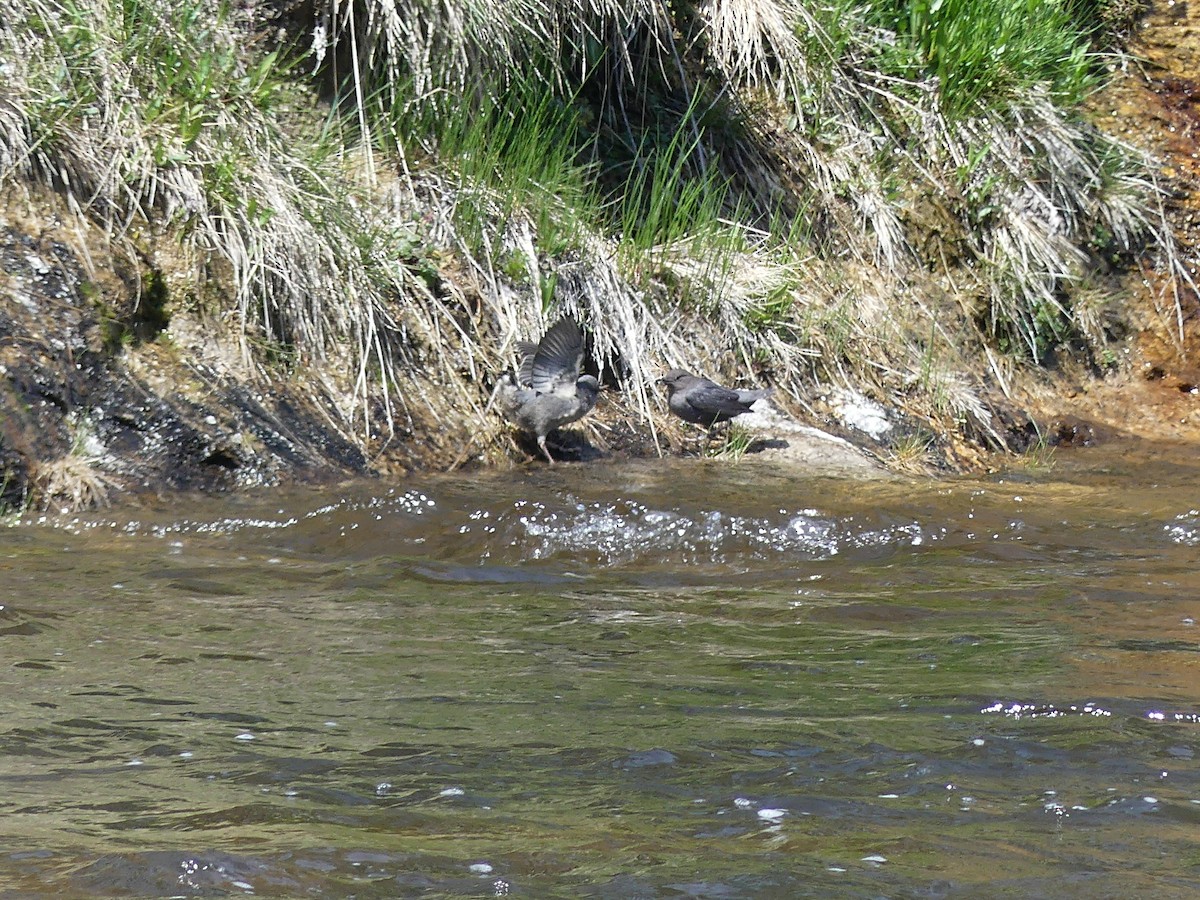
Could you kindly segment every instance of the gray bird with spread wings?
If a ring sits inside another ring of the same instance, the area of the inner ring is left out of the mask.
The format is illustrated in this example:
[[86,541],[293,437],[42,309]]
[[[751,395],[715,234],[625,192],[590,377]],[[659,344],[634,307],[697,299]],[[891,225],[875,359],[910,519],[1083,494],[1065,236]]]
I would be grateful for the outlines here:
[[726,421],[750,410],[755,401],[770,394],[772,389],[752,390],[735,390],[723,387],[706,378],[695,376],[685,370],[675,369],[668,372],[655,383],[666,385],[669,409],[683,420],[709,428],[719,422]]
[[497,404],[506,418],[519,427],[535,435],[539,448],[552,465],[555,461],[546,447],[546,436],[556,428],[576,421],[593,409],[597,401],[600,385],[595,377],[581,374],[584,352],[583,335],[577,322],[565,316],[549,329],[538,344],[518,342],[521,358],[516,379],[507,371],[501,376],[497,390]]

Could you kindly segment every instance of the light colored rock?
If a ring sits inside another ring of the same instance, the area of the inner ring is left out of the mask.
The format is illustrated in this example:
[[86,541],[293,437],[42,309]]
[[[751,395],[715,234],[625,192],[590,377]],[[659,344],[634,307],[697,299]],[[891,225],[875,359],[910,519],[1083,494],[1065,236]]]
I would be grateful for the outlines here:
[[828,401],[834,414],[847,427],[863,432],[879,443],[893,430],[893,424],[884,407],[856,390],[836,386],[829,392]]
[[750,412],[737,417],[736,422],[751,431],[760,450],[756,449],[752,456],[760,459],[784,463],[808,470],[815,474],[833,474],[872,477],[889,477],[890,473],[878,462],[862,450],[846,440],[795,420],[778,409],[767,398],[756,402]]

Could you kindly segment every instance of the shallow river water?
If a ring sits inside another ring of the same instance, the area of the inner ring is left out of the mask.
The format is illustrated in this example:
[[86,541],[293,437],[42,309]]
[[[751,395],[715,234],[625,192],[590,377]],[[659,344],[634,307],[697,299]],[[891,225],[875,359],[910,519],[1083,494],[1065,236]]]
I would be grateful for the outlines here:
[[836,481],[778,472],[762,460],[598,463],[237,497],[178,499],[75,517],[28,519],[0,531],[0,897],[319,896],[344,897],[1200,897],[1200,462],[1176,450],[1061,456],[1053,467],[974,480]]

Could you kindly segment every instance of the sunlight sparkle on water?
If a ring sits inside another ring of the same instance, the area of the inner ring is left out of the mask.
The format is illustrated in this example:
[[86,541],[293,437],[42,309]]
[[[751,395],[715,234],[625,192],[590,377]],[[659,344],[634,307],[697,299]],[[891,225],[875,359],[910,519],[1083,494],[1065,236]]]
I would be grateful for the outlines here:
[[1015,719],[1028,718],[1054,718],[1072,715],[1082,715],[1100,717],[1108,717],[1112,715],[1111,711],[1089,703],[1080,706],[1072,705],[1062,708],[1049,704],[1015,703],[997,702],[980,710],[981,714],[992,714],[1001,713],[1006,717]]
[[574,504],[571,510],[556,510],[539,501],[520,500],[508,511],[499,512],[490,523],[468,522],[459,527],[459,533],[503,534],[507,547],[525,547],[531,559],[545,559],[560,553],[593,554],[598,565],[614,565],[670,553],[691,561],[721,563],[737,558],[763,559],[775,554],[795,554],[808,559],[829,559],[849,548],[921,546],[928,540],[922,526],[915,522],[877,527],[859,527],[851,518],[840,521],[808,509],[792,513],[782,510],[778,519],[758,516],[741,516],[718,510],[707,510],[691,513],[678,509],[655,509],[633,500]]
[[1200,713],[1194,712],[1166,712],[1154,710],[1146,713],[1146,718],[1155,721],[1164,721],[1185,722],[1195,724],[1200,723]]
[[1164,530],[1171,542],[1185,546],[1200,546],[1200,510],[1192,509],[1186,513],[1176,516],[1175,521],[1164,526]]

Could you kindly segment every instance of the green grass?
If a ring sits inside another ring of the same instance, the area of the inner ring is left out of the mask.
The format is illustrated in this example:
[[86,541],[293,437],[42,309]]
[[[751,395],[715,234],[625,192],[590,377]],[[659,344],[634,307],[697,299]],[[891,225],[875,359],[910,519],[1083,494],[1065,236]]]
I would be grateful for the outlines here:
[[1043,2],[1039,0],[910,0],[906,2],[873,2],[879,20],[894,27],[898,37],[897,56],[889,62],[898,67],[898,73],[916,78],[936,77],[943,108],[952,116],[977,114],[981,108],[999,108],[1022,98],[1027,92],[1045,86],[1056,102],[1068,107],[1077,103],[1096,85],[1095,62],[1092,57],[1087,32],[1076,19],[1072,2]]
[[584,231],[594,228],[600,217],[600,199],[595,183],[594,165],[588,162],[589,142],[581,127],[579,106],[559,97],[537,78],[517,78],[498,90],[461,98],[463,102],[443,107],[411,102],[399,105],[384,101],[385,93],[376,93],[368,126],[372,134],[383,136],[383,147],[395,153],[413,147],[425,147],[439,168],[454,172],[458,189],[455,224],[472,250],[480,249],[493,221],[520,213],[528,216],[544,252],[557,255],[578,247]]
[[740,460],[749,450],[755,441],[755,436],[752,430],[735,422],[730,422],[719,445],[709,447],[707,455],[736,462]]
[[[177,166],[200,167],[201,186],[214,197],[230,199],[233,184],[250,163],[246,156],[260,149],[256,135],[246,134],[247,114],[261,127],[271,128],[280,105],[295,96],[295,83],[275,50],[249,59],[229,21],[229,6],[198,0],[176,4],[146,0],[113,0],[49,5],[33,0],[22,23],[38,39],[28,68],[42,80],[22,97],[27,120],[45,156],[67,153],[76,129],[92,129],[116,119],[129,129],[122,136],[150,158],[129,160],[119,157],[105,161],[131,168],[137,163],[162,168]],[[218,154],[201,137],[217,137]],[[239,155],[244,162],[241,170],[234,168]]]
[[914,474],[923,474],[929,471],[931,465],[931,455],[936,442],[935,436],[923,431],[916,431],[898,438],[888,449],[886,456],[889,467],[896,471]]
[[[144,102],[139,113],[148,128],[163,124],[153,149],[156,164],[161,165],[195,162],[189,153],[205,130],[224,130],[231,136],[238,136],[238,130],[221,128],[222,112],[250,108],[266,113],[268,123],[290,84],[289,69],[281,63],[277,49],[247,61],[244,50],[229,38],[227,4],[215,7],[199,2],[164,4],[146,0],[121,0],[116,18],[119,61],[126,63]],[[214,194],[229,198],[233,177],[224,170],[239,147],[233,147],[212,163],[205,183]]]
[[627,251],[645,255],[660,247],[694,239],[714,236],[717,232],[729,230],[721,222],[729,197],[730,180],[704,161],[706,149],[703,131],[695,125],[696,106],[694,102],[678,119],[664,121],[662,128],[646,130],[628,165],[628,176],[610,200],[619,213],[620,242]]
[[[481,249],[493,219],[519,210],[533,222],[535,248],[551,256],[579,248],[584,229],[616,236],[623,273],[644,285],[660,284],[676,303],[710,316],[731,290],[736,256],[762,252],[745,239],[744,226],[780,229],[774,211],[786,206],[801,211],[785,225],[798,260],[812,253],[873,257],[894,269],[912,251],[903,221],[912,190],[948,193],[951,209],[974,244],[958,252],[981,258],[989,309],[975,319],[983,337],[1005,352],[1038,361],[1071,334],[1070,303],[1062,299],[1081,266],[1071,244],[1112,236],[1122,248],[1136,247],[1146,231],[1135,161],[1079,128],[1071,111],[1095,84],[1097,67],[1089,42],[1095,30],[1082,6],[1014,0],[891,0],[791,7],[753,0],[749,10],[717,9],[709,20],[693,19],[688,8],[674,9],[673,27],[685,42],[670,47],[642,8],[616,1],[588,4],[565,30],[534,8],[523,9],[524,29],[510,30],[514,14],[484,0],[471,0],[453,23],[441,9],[422,9],[448,53],[426,63],[409,48],[381,67],[378,49],[414,32],[414,22],[367,36],[374,62],[356,74],[402,114],[387,125],[409,146],[425,146],[462,176],[457,223],[473,251]],[[794,334],[801,306],[792,288],[757,297],[744,312],[742,341],[754,345],[756,333]],[[793,113],[784,120],[800,143],[789,150],[754,146],[761,115],[735,95],[739,88],[770,91]],[[1072,216],[1066,241],[1059,222],[1028,219],[1030,186]],[[607,20],[624,22],[622,36],[607,48],[586,36]],[[688,54],[705,52],[708,77],[691,74]],[[596,215],[594,181],[602,175],[607,216]],[[484,90],[463,95],[456,86],[481,78]],[[664,255],[708,261],[704,266],[664,260]],[[927,94],[936,98],[933,111],[920,111]],[[1038,130],[1063,132],[1044,142]],[[792,190],[774,183],[782,173]],[[1097,197],[1099,183],[1115,188]],[[587,207],[577,218],[563,210]]]

